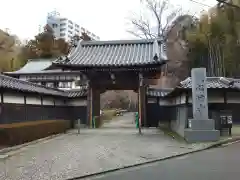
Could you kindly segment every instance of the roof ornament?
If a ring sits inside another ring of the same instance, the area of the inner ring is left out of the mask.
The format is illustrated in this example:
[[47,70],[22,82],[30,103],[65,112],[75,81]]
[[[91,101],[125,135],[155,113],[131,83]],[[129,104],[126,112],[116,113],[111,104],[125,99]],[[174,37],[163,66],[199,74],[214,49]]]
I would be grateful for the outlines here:
[[220,81],[224,83],[225,84],[226,84],[230,87],[235,87],[235,83],[233,79],[232,81],[224,77],[220,77]]
[[69,60],[67,56],[62,56],[58,57],[55,61],[52,62],[55,63],[65,63],[69,62]]
[[159,46],[158,41],[159,40],[155,39],[153,45],[153,51],[154,57],[152,58],[156,61],[159,60],[160,50]]
[[79,40],[80,42],[80,37],[78,35],[74,35],[71,39],[70,46],[71,44],[71,48],[76,48],[78,45]]

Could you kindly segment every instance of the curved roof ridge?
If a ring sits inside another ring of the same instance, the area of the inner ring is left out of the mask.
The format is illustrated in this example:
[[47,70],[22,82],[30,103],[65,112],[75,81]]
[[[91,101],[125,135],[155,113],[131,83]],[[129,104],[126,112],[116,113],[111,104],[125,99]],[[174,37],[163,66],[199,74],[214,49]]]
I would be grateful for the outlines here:
[[[165,45],[161,37],[158,39],[151,39],[129,40],[125,40],[103,41],[80,41],[75,49],[73,49],[71,53],[64,59],[60,59],[57,61],[53,62],[53,65],[68,66],[77,66],[82,68],[93,67],[113,67],[111,66],[118,67],[129,66],[152,65],[161,65],[166,63],[167,58]],[[153,47],[157,47],[159,51],[158,57],[157,59],[155,56],[156,54]],[[156,42],[159,42],[158,47],[156,46]]]
[[123,40],[114,40],[98,41],[81,41],[80,44],[84,46],[87,45],[113,45],[130,44],[141,44],[154,43],[155,40],[156,40],[160,43],[162,40],[162,38],[158,38],[158,39],[139,39]]

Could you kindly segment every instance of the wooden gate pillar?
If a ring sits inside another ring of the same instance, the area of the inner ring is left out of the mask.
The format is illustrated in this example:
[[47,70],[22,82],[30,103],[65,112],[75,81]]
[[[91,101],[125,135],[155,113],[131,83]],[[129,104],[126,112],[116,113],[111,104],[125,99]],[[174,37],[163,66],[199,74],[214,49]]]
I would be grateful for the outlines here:
[[92,117],[92,87],[90,83],[88,81],[88,83],[87,87],[88,85],[87,98],[87,126],[90,127],[91,127]]
[[142,74],[139,74],[139,79],[138,96],[138,109],[139,117],[141,125],[142,126],[146,126],[147,123],[146,114],[146,86],[144,85],[143,78]]
[[88,124],[90,128],[94,128],[94,124],[93,119],[95,116],[100,116],[100,91],[90,84],[88,87],[88,116],[87,121],[88,119]]

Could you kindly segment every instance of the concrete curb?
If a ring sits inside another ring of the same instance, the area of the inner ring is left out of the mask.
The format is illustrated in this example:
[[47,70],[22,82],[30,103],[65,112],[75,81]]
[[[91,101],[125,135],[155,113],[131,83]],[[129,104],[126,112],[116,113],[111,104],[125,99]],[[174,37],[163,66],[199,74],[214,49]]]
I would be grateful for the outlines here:
[[78,177],[67,179],[68,180],[76,180],[93,177],[96,176],[103,175],[107,173],[115,172],[121,170],[122,170],[139,166],[141,166],[149,164],[166,160],[179,157],[186,155],[195,153],[209,149],[214,148],[216,148],[223,145],[223,144],[235,142],[240,140],[240,137],[235,137],[237,138],[230,138],[225,140],[221,140],[219,141],[206,146],[207,147],[200,148],[189,152],[181,153],[174,155],[161,158],[159,158],[145,162],[135,164],[131,165],[124,166],[117,168],[115,168],[99,172],[89,174]]

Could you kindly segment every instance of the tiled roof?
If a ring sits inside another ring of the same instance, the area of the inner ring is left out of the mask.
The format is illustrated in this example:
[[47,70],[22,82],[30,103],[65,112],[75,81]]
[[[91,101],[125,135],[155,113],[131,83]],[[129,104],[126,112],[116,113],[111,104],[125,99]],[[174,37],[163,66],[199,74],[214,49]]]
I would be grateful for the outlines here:
[[[231,89],[235,90],[240,91],[240,81],[239,79],[235,79],[222,77],[207,77],[206,80],[206,84],[208,89]],[[170,96],[175,96],[175,95],[180,93],[183,90],[190,90],[192,87],[192,82],[191,77],[188,77],[188,78],[181,82],[180,83],[173,91],[166,95],[167,97]]]
[[79,42],[76,48],[71,51],[67,58],[61,58],[58,60],[54,61],[54,64],[66,65],[67,66],[90,67],[101,67],[116,66],[114,67],[125,66],[143,65],[152,64],[162,64],[166,62],[167,58],[166,53],[165,44],[158,40],[121,40],[117,41],[83,41]]
[[86,96],[86,88],[84,89],[78,90],[74,90],[74,93],[72,90],[68,91],[64,91],[48,87],[43,86],[33,83],[26,81],[21,80],[7,76],[3,75],[0,75],[0,88],[12,89],[15,90],[25,92],[29,92],[42,94],[58,96],[69,97],[75,97]]
[[[230,88],[230,86],[226,83],[223,82],[221,78],[222,77],[207,77],[206,81],[207,85],[207,88]],[[179,86],[177,87],[182,88],[192,88],[192,84],[191,77],[188,78],[181,82]],[[227,77],[226,79],[228,80]]]
[[173,89],[157,89],[149,88],[147,92],[147,96],[156,97],[163,97],[169,94]]
[[63,91],[57,89],[49,88],[33,83],[26,81],[21,80],[7,76],[3,75],[0,75],[0,87],[3,88],[12,89],[25,92],[32,92],[44,94],[54,95],[61,96],[65,96],[63,92]]
[[6,72],[3,74],[25,74],[41,72],[46,69],[50,66],[52,65],[52,63],[55,59],[33,59],[28,60],[27,64],[26,64],[20,69],[16,71],[12,72]]
[[68,97],[71,98],[82,97],[86,97],[87,95],[87,88],[82,88],[84,89],[75,89],[66,91]]

